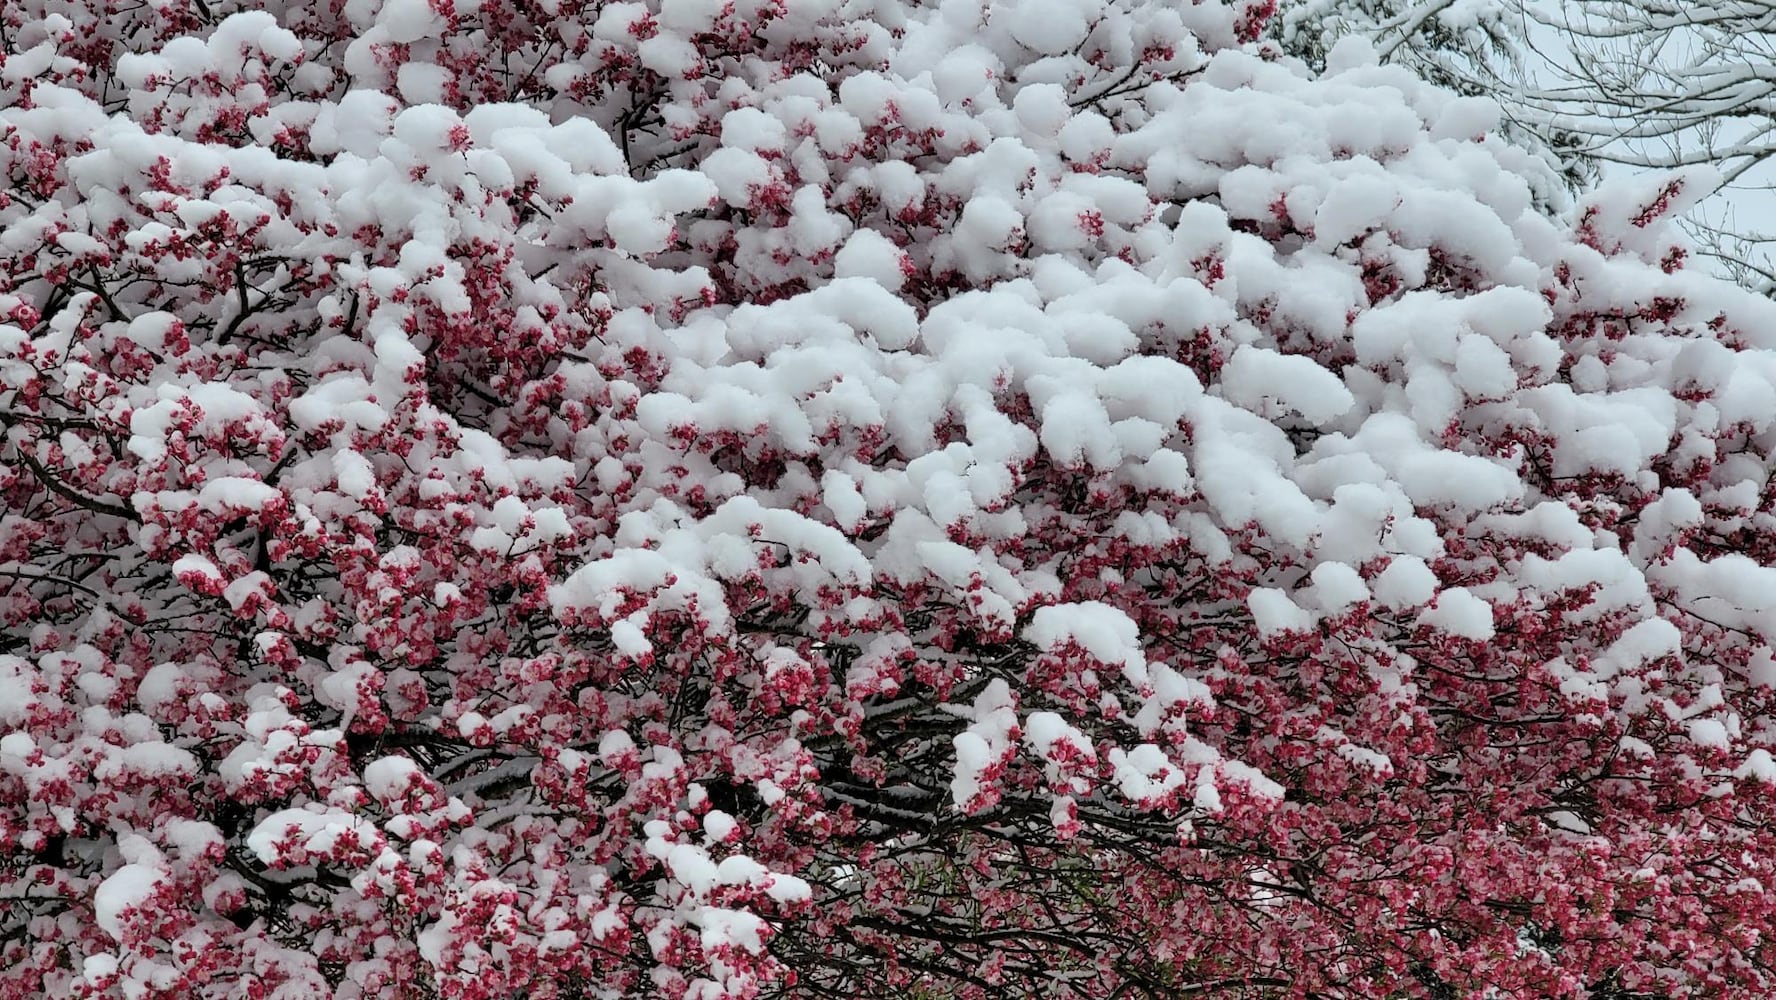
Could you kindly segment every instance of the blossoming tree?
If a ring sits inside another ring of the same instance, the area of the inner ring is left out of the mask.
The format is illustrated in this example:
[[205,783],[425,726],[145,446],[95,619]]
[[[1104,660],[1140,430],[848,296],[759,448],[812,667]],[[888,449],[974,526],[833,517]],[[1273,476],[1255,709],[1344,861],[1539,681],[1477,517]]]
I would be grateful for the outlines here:
[[1667,219],[1709,184],[1686,174],[1596,194],[1564,223],[1540,214],[1489,101],[1442,92],[1346,43],[1318,79],[1261,57],[1266,0],[335,0],[16,0],[0,18],[0,996],[172,998],[1275,997],[1767,997],[1775,987],[1776,491],[1776,306],[1688,270]]

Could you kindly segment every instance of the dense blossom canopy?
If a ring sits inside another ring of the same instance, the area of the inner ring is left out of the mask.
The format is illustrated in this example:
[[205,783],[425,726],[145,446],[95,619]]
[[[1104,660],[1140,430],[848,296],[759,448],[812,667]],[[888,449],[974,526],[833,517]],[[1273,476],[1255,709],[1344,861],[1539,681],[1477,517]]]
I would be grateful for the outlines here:
[[1260,43],[1271,0],[288,0],[11,0],[0,17],[0,997],[337,998],[1757,998],[1776,991],[1776,723],[1776,306],[1689,271],[1667,220],[1711,183],[1691,173],[1597,193],[1562,223],[1535,207],[1536,159],[1496,137],[1494,105],[1436,89],[1347,42],[1318,77]]

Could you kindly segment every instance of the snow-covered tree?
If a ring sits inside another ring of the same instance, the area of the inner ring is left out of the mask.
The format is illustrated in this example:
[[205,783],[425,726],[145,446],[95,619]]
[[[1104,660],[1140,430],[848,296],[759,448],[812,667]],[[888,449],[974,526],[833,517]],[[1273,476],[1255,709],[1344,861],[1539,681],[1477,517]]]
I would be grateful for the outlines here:
[[1570,0],[1556,4],[1523,4],[1532,31],[1549,42],[1543,47],[1547,67],[1518,100],[1527,115],[1545,123],[1543,132],[1567,137],[1575,155],[1622,169],[1640,170],[1709,165],[1720,171],[1722,191],[1686,221],[1714,266],[1767,295],[1776,293],[1775,229],[1768,220],[1776,179],[1768,163],[1776,147],[1770,112],[1776,77],[1776,2],[1769,0],[1706,4],[1653,0]]
[[1497,106],[1430,86],[1358,43],[1335,46],[1317,78],[1258,42],[1273,2],[1106,0],[355,0],[251,5],[228,0],[15,0],[0,10],[0,653],[0,997],[337,998],[909,997],[1756,998],[1776,990],[1776,723],[1776,305],[1688,269],[1669,220],[1706,188],[1683,173],[1597,193],[1564,225],[1534,207],[1532,155],[1496,137]]
[[1526,92],[1541,85],[1540,77],[1550,73],[1550,59],[1565,56],[1564,36],[1533,30],[1541,26],[1527,14],[1522,0],[1282,0],[1266,31],[1281,53],[1304,60],[1315,72],[1323,71],[1329,54],[1343,38],[1356,37],[1371,42],[1381,63],[1402,66],[1428,82],[1467,96],[1492,96],[1500,102],[1502,117],[1498,134],[1537,154],[1542,163],[1524,174],[1542,207],[1554,212],[1570,207],[1570,194],[1596,180],[1599,163],[1590,153],[1588,138],[1562,130],[1539,108],[1525,104]]
[[[1766,295],[1776,293],[1776,265],[1770,257],[1776,233],[1768,222],[1776,186],[1767,163],[1776,148],[1770,117],[1776,50],[1771,44],[1776,2],[1699,3],[1676,0],[1283,0],[1269,32],[1285,51],[1318,67],[1336,40],[1353,35],[1371,40],[1381,58],[1462,93],[1495,96],[1503,107],[1507,137],[1538,151],[1570,188],[1582,187],[1603,175],[1707,165],[1720,170],[1719,191],[1680,220],[1715,269]],[[1550,205],[1560,206],[1557,184]]]
[[1373,42],[1378,59],[1407,66],[1429,82],[1459,92],[1483,92],[1489,85],[1516,79],[1514,72],[1522,60],[1526,40],[1517,0],[1282,0],[1266,32],[1286,51],[1321,69],[1331,51],[1341,38],[1355,34]]

